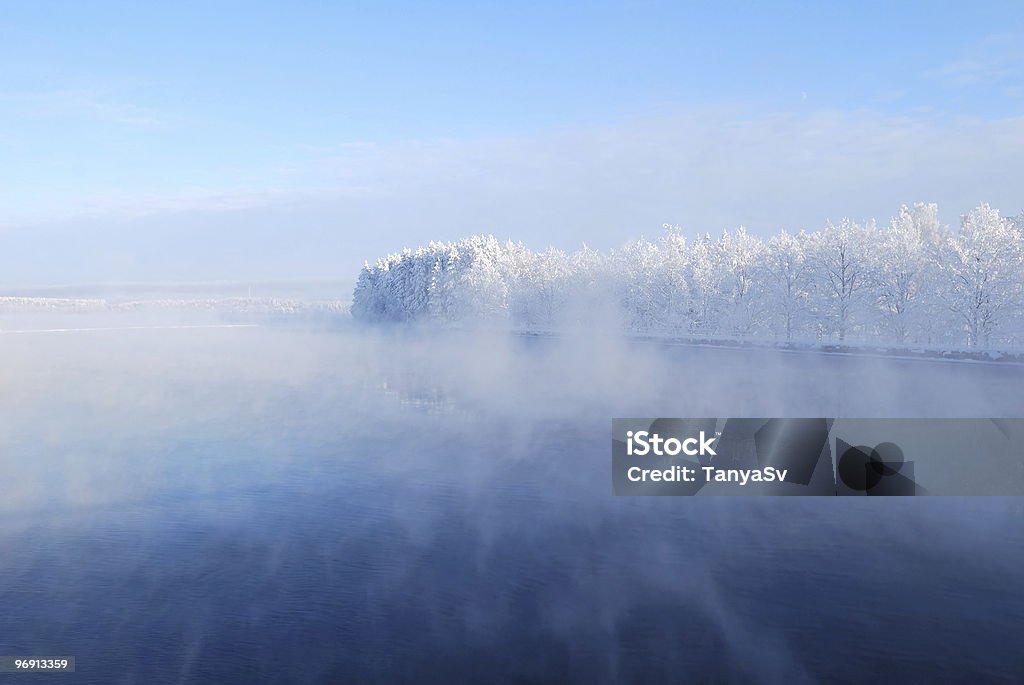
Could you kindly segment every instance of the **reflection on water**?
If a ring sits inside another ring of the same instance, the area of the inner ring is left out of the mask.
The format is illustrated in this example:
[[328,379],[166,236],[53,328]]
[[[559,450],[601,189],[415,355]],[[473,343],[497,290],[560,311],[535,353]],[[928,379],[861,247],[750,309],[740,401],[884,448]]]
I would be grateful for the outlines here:
[[957,673],[970,680],[1018,682],[1024,670],[1016,639],[1024,605],[1018,584],[1024,555],[1024,517],[1017,499],[872,500],[612,498],[608,435],[612,415],[848,415],[1010,415],[1024,413],[1018,393],[1024,373],[1012,367],[830,359],[771,353],[575,345],[474,337],[417,340],[355,333],[291,333],[246,330],[182,336],[0,342],[12,365],[3,382],[0,471],[6,490],[0,515],[0,654],[75,655],[77,674],[21,677],[56,682],[492,682],[496,681],[793,682],[933,681]]

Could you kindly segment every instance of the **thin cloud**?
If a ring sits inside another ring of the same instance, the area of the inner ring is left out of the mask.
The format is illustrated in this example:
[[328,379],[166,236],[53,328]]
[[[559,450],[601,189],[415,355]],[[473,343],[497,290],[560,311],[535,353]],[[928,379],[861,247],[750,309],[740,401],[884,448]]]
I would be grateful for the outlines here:
[[47,116],[80,115],[104,123],[122,126],[149,128],[166,126],[172,120],[167,114],[153,108],[132,103],[102,91],[89,89],[67,88],[40,92],[22,93],[0,93],[0,102],[7,111],[7,116],[17,115],[26,116]]
[[959,58],[946,63],[927,74],[953,87],[966,87],[1001,84],[1011,81],[1018,82],[1024,69],[1024,37],[1017,35],[1004,34],[991,36],[969,48]]
[[[243,184],[226,179],[223,188],[190,187],[162,192],[96,192],[85,198],[54,198],[33,214],[43,220],[54,205],[62,206],[61,215],[119,213],[134,215],[180,211],[217,211],[337,201],[358,205],[396,202],[416,206],[430,200],[446,205],[424,219],[425,223],[452,214],[519,215],[526,204],[566,213],[573,206],[584,216],[618,214],[628,224],[628,210],[656,209],[690,216],[695,223],[713,229],[745,223],[758,216],[767,224],[804,224],[808,209],[821,221],[824,199],[834,211],[876,208],[882,213],[914,198],[962,200],[962,193],[988,192],[1000,197],[1024,175],[1024,118],[946,120],[935,117],[888,116],[866,111],[819,111],[808,115],[787,113],[741,119],[720,110],[710,109],[601,127],[555,131],[535,136],[463,140],[445,139],[350,145],[304,151],[301,160],[285,161],[261,170],[243,170],[248,178],[264,179]],[[883,201],[889,187],[912,197]]]
[[[938,202],[943,221],[956,225],[959,215],[984,200],[1009,215],[1021,212],[1020,180],[1024,177],[1024,117],[996,119],[887,115],[869,111],[824,111],[743,117],[724,109],[704,109],[598,127],[557,130],[538,135],[467,140],[426,140],[305,149],[293,158],[262,169],[248,169],[217,187],[187,187],[147,193],[114,190],[73,197],[56,194],[36,198],[31,217],[0,214],[8,242],[0,266],[23,282],[43,281],[43,269],[63,273],[65,279],[98,277],[75,271],[114,261],[109,255],[130,251],[151,278],[245,278],[250,272],[276,278],[325,276],[353,273],[363,261],[406,246],[485,232],[526,242],[533,248],[613,247],[628,239],[658,233],[662,224],[681,224],[686,231],[717,231],[742,225],[759,234],[821,227],[827,219],[875,217],[883,222],[905,202]],[[56,239],[71,233],[97,258],[65,263],[45,259]],[[118,261],[100,276],[122,280],[143,275],[117,272]],[[203,264],[196,262],[195,238],[207,243]],[[287,265],[280,250],[288,244]]]

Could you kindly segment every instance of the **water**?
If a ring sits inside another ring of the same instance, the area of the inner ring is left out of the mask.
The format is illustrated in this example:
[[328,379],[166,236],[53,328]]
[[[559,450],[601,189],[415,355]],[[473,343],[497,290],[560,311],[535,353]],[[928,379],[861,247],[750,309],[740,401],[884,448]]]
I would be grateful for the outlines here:
[[821,357],[767,352],[669,348],[590,340],[542,341],[456,334],[411,338],[396,334],[241,329],[0,337],[6,368],[0,390],[0,478],[0,654],[75,655],[77,673],[0,677],[11,682],[141,683],[174,682],[841,682],[1020,681],[1024,673],[1017,637],[1023,616],[1024,513],[1018,499],[752,499],[616,498],[610,495],[610,417],[637,415],[1011,416],[1024,414],[1020,367]]

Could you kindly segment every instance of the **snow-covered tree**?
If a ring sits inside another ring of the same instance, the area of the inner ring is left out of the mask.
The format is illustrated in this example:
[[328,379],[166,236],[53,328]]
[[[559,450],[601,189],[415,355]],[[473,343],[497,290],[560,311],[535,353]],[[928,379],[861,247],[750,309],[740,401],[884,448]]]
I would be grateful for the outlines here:
[[765,307],[763,283],[759,276],[764,257],[764,244],[759,238],[749,235],[742,225],[735,233],[724,232],[718,245],[719,267],[723,272],[722,294],[726,304],[722,326],[729,333],[743,337],[748,336],[762,328],[765,322]]
[[1024,232],[1024,210],[1016,215],[1008,218],[1012,225],[1020,232]]
[[353,295],[352,316],[367,321],[458,323],[480,321],[531,330],[558,328],[564,325],[617,328],[635,333],[745,337],[765,334],[792,341],[808,331],[843,341],[853,338],[899,344],[965,342],[971,346],[1024,344],[1024,218],[1007,219],[985,204],[965,216],[955,237],[939,222],[936,204],[902,206],[884,230],[846,219],[809,234],[780,232],[764,241],[742,229],[724,232],[718,240],[705,233],[689,241],[676,225],[655,241],[643,239],[604,254],[586,247],[568,255],[554,248],[538,253],[517,242],[500,243],[492,236],[472,236],[454,243],[433,243],[386,256],[362,268]]
[[509,245],[508,265],[511,288],[509,304],[513,323],[531,329],[548,329],[556,324],[560,315],[566,308],[567,290],[570,279],[570,266],[564,253],[553,248],[538,254],[534,254],[521,245]]
[[1012,310],[1021,306],[1022,253],[1021,234],[1011,222],[1000,216],[998,211],[984,203],[962,217],[959,233],[948,241],[942,268],[946,275],[948,306],[960,318],[966,333],[968,347],[986,346],[1002,321],[1002,317],[1010,315]]
[[808,255],[814,289],[813,301],[827,334],[837,334],[839,341],[844,341],[855,323],[864,299],[869,281],[868,248],[875,232],[873,222],[861,225],[845,217],[837,226],[829,221],[823,231],[812,234],[809,244]]
[[659,241],[661,263],[660,276],[663,280],[663,289],[666,299],[665,310],[662,315],[664,328],[674,333],[686,333],[689,329],[693,318],[690,306],[689,287],[687,273],[689,266],[689,256],[687,242],[679,226],[669,227],[666,232]]
[[692,242],[688,253],[689,257],[687,273],[692,315],[690,326],[692,332],[708,335],[716,334],[721,317],[722,301],[722,285],[724,274],[720,262],[720,256],[717,244],[712,240],[709,234],[704,234]]
[[934,205],[915,207],[916,212],[903,205],[886,230],[880,232],[871,255],[871,274],[878,305],[884,316],[883,325],[888,332],[888,338],[897,343],[904,343],[914,333],[921,329],[931,314],[926,290],[929,280],[930,255],[927,240],[937,240],[938,225],[930,221]]
[[628,317],[627,325],[631,331],[638,332],[651,331],[657,327],[659,310],[663,300],[658,290],[658,275],[659,257],[656,244],[641,239],[613,252],[613,265],[619,275],[618,282],[619,291],[618,298]]
[[794,235],[783,231],[767,240],[761,271],[761,276],[768,306],[770,328],[778,332],[780,327],[786,341],[791,341],[798,330],[806,313],[810,285],[810,276],[806,258],[808,238],[804,231]]

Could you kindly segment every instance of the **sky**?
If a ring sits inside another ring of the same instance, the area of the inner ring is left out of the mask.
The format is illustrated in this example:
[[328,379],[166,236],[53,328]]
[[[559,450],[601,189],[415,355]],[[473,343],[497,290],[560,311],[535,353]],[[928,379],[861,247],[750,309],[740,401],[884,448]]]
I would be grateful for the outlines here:
[[179,2],[8,2],[0,16],[0,285],[96,282],[354,278],[362,262],[405,247],[486,232],[541,248],[612,247],[675,223],[692,233],[746,226],[755,233],[819,228],[827,219],[875,217],[884,222],[905,202],[939,202],[941,219],[955,226],[960,215],[983,200],[1011,215],[1024,209],[1024,8],[1018,2],[781,2],[457,3],[321,2]]

